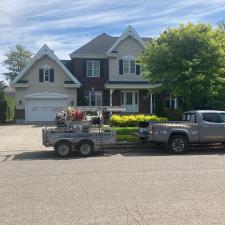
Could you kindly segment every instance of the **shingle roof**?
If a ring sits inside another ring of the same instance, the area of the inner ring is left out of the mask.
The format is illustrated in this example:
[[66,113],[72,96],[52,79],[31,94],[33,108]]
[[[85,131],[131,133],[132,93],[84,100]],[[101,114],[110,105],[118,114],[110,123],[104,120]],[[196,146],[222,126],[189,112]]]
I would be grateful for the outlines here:
[[[73,52],[71,55],[74,54],[105,54],[110,48],[117,40],[120,37],[115,37],[105,34],[101,34],[93,39],[89,42]],[[151,40],[151,38],[147,38],[145,37],[141,39],[145,42],[147,42]]]
[[74,70],[73,72],[73,65],[71,60],[60,60],[69,71],[73,74]]

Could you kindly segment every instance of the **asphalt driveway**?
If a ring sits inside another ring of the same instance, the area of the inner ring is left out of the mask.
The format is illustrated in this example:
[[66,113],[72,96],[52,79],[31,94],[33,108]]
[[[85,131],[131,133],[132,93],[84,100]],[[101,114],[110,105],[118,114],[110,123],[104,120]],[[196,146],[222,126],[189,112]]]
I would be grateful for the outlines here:
[[12,125],[0,126],[0,151],[29,151],[42,150],[47,149],[42,144],[42,130],[43,124],[39,124],[35,125]]

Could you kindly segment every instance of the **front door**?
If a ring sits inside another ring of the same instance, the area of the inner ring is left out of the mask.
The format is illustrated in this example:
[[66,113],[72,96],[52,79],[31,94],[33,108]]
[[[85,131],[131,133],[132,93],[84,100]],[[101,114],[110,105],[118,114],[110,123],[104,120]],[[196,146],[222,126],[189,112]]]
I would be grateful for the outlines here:
[[121,105],[126,108],[126,112],[129,113],[134,113],[139,112],[139,101],[138,96],[139,98],[138,91],[134,91],[128,90],[126,91],[122,91],[121,94]]

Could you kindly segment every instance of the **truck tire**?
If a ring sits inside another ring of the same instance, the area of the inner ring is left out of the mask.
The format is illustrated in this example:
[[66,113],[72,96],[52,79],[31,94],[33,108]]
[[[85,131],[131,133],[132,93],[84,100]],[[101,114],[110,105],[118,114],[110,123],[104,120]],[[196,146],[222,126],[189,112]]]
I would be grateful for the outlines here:
[[56,155],[63,158],[68,157],[71,153],[71,146],[69,142],[67,141],[62,141],[58,142],[55,146],[55,151]]
[[168,144],[168,148],[169,152],[176,154],[180,154],[185,152],[187,149],[187,138],[185,136],[179,135],[173,135],[170,139]]
[[88,140],[83,140],[85,141],[81,141],[78,145],[78,151],[81,156],[86,157],[88,156],[93,152],[94,148],[94,143]]

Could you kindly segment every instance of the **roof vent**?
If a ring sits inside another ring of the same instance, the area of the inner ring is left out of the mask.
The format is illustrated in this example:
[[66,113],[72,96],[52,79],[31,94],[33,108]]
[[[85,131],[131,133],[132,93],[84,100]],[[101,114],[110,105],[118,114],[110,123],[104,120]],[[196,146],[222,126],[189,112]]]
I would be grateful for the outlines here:
[[102,35],[106,35],[106,33],[102,33]]

